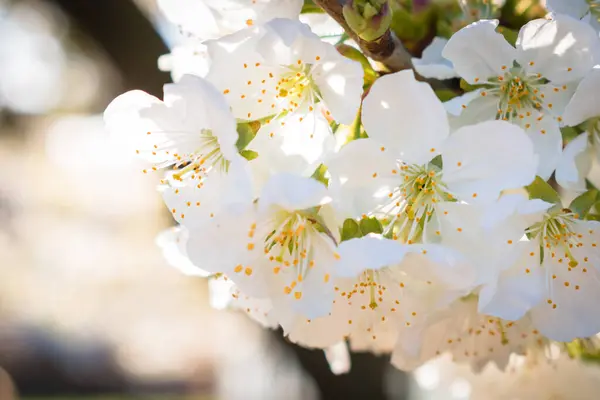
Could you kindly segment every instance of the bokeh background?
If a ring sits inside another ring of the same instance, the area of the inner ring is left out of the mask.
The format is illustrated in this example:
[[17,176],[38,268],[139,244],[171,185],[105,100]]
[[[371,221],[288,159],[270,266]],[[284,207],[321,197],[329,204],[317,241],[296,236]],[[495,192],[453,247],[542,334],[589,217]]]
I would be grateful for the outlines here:
[[[227,310],[206,279],[186,276],[169,265],[156,242],[157,235],[174,224],[155,189],[156,177],[141,173],[143,167],[110,143],[101,115],[110,100],[127,90],[140,89],[160,97],[163,85],[171,80],[168,73],[159,71],[158,58],[183,39],[177,28],[161,18],[154,0],[0,0],[0,400],[96,399],[235,400],[323,399],[468,400],[470,389],[468,381],[427,365],[412,377],[392,368],[387,357],[352,353],[350,373],[334,375],[322,351],[302,349],[287,342],[280,332],[263,330],[242,314]],[[517,8],[535,1],[509,0]]]
[[279,333],[262,330],[240,313],[214,310],[220,306],[218,298],[210,298],[207,280],[184,276],[168,265],[155,241],[159,233],[173,224],[154,188],[156,179],[142,174],[140,165],[111,145],[104,129],[101,113],[112,98],[129,89],[141,89],[158,96],[171,77],[157,68],[157,59],[181,38],[176,28],[161,18],[153,0],[0,0],[0,400],[24,399],[338,399],[405,399],[408,395],[408,377],[390,367],[386,358],[365,354],[352,355],[352,372],[336,377],[330,370],[322,351],[302,350],[286,342]]

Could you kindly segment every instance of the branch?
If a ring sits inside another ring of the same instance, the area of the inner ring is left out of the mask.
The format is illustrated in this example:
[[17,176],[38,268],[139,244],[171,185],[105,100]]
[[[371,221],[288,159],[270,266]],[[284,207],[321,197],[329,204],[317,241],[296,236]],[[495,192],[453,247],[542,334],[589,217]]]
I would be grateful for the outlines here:
[[392,72],[408,69],[412,69],[411,55],[404,47],[401,42],[389,28],[386,31],[381,37],[373,41],[367,41],[360,38],[350,27],[343,16],[342,9],[342,4],[343,0],[313,0],[315,4],[319,6],[343,27],[346,32],[359,46],[366,56],[384,65]]

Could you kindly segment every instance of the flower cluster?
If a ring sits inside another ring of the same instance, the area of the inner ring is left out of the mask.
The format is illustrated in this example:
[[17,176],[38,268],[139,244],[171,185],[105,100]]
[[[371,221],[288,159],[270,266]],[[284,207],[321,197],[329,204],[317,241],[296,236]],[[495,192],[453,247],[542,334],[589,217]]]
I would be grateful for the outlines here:
[[[203,275],[230,285],[231,305],[267,327],[281,327],[290,340],[306,347],[325,348],[347,341],[353,350],[391,353],[394,366],[411,370],[444,353],[478,370],[491,362],[504,369],[512,354],[543,354],[553,345],[565,350],[600,331],[600,195],[588,178],[595,158],[600,159],[600,40],[597,29],[598,6],[594,1],[548,1],[549,14],[524,24],[512,42],[497,20],[478,20],[459,29],[448,38],[436,38],[410,70],[392,71],[362,55],[365,28],[372,22],[382,37],[398,42],[388,27],[398,6],[381,0],[355,1],[342,13],[360,21],[361,35],[344,31],[326,14],[301,14],[303,0],[245,0],[211,1],[159,1],[167,16],[189,35],[188,42],[168,56],[175,83],[165,85],[163,100],[138,90],[117,97],[105,111],[105,121],[115,140],[149,163],[144,173],[157,173],[163,200],[179,227],[160,237],[162,245],[187,274]],[[576,194],[568,205],[555,189]]]

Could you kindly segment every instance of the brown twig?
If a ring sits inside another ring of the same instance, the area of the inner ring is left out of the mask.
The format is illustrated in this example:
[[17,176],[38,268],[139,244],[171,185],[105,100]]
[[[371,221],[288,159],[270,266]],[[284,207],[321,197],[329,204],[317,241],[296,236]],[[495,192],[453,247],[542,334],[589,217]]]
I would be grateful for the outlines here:
[[345,19],[342,12],[342,2],[339,0],[314,0],[314,3],[319,6],[343,27],[346,32],[359,46],[366,56],[382,64],[389,70],[393,72],[412,68],[411,56],[400,41],[389,28],[379,39],[372,41],[367,41],[362,39],[350,28]]

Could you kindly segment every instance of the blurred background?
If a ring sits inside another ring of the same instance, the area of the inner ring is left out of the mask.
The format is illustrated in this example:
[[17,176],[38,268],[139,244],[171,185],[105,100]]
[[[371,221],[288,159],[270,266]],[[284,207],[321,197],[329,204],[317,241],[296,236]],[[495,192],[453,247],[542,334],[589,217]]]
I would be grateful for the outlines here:
[[177,29],[160,18],[153,0],[0,0],[0,400],[24,399],[335,399],[339,398],[404,399],[408,397],[408,377],[390,367],[387,358],[364,354],[352,354],[352,371],[339,377],[331,373],[323,352],[300,349],[287,343],[280,333],[263,330],[240,313],[212,309],[206,279],[185,277],[167,264],[154,240],[159,233],[173,223],[154,188],[156,179],[141,173],[142,167],[110,145],[100,115],[112,98],[129,89],[141,89],[160,97],[169,75],[157,69],[157,59],[180,39]]

